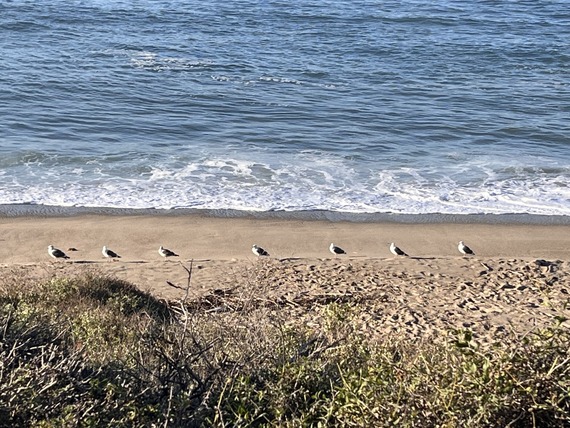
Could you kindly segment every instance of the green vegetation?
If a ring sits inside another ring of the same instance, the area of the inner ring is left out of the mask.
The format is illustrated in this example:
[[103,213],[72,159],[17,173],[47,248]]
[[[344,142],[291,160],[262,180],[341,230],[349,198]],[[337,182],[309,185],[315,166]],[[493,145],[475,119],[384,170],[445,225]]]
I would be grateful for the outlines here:
[[202,298],[175,303],[160,301],[130,284],[104,275],[93,274],[74,278],[60,278],[39,282],[16,277],[6,278],[0,286],[0,425],[49,427],[72,426],[159,426],[168,427],[216,426],[239,427],[254,426],[499,427],[570,427],[570,332],[560,324],[519,337],[514,337],[484,351],[471,345],[469,331],[456,332],[456,340],[449,343],[419,344],[388,338],[379,341],[357,332],[352,321],[358,315],[359,305],[328,303],[318,308],[322,316],[308,327],[277,309],[242,300],[240,304],[226,305],[220,290]]

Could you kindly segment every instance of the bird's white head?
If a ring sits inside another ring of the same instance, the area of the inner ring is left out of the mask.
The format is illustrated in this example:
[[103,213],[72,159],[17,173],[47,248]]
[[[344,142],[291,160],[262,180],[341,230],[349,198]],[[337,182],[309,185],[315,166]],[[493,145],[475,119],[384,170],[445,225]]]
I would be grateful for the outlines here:
[[459,245],[462,246],[464,245],[464,242],[463,241],[459,241]]
[[54,246],[53,245],[49,245],[48,248],[48,250],[53,250],[54,248]]

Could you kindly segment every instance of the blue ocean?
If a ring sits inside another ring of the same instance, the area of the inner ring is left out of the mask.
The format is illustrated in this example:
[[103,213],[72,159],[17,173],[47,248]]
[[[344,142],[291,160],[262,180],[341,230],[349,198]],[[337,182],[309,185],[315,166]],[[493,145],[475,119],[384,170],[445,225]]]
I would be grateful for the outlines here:
[[248,212],[321,210],[345,213],[470,214],[474,213],[570,215],[570,4],[566,1],[488,1],[254,0],[220,1],[169,0],[0,0],[0,205],[23,204],[70,207],[229,209]]

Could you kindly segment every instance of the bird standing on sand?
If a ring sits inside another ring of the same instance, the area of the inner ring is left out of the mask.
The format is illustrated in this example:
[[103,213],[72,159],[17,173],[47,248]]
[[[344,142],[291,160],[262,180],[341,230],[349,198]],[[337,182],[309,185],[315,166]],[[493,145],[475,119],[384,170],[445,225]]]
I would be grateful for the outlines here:
[[330,252],[336,255],[345,254],[347,253],[341,248],[337,246],[333,243],[331,243],[329,247]]
[[255,244],[252,247],[252,252],[257,256],[269,256],[269,254],[267,251],[260,247]]
[[178,254],[177,254],[172,251],[168,249],[163,248],[163,246],[160,246],[158,250],[159,255],[165,258],[172,257],[178,257]]
[[55,248],[53,245],[49,245],[48,248],[48,253],[52,258],[56,259],[60,258],[65,259],[69,259],[69,255],[68,257],[64,252],[59,249]]
[[409,256],[405,252],[395,245],[395,243],[391,243],[390,246],[390,252],[396,256]]
[[476,254],[472,251],[473,250],[466,245],[465,245],[463,241],[459,241],[458,246],[458,251],[465,255],[474,255]]
[[109,249],[105,246],[103,246],[102,252],[103,256],[111,260],[113,260],[116,258],[121,258],[121,256]]

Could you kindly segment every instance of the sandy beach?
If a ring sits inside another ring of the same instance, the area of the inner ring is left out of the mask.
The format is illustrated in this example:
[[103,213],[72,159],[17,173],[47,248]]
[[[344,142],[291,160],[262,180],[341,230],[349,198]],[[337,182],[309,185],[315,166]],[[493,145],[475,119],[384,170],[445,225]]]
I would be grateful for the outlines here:
[[[479,341],[490,342],[510,330],[524,332],[552,321],[556,315],[570,317],[570,310],[564,308],[570,296],[570,225],[480,224],[430,224],[366,223],[189,216],[121,216],[81,215],[69,217],[17,217],[0,219],[1,234],[0,259],[2,272],[21,272],[33,278],[82,273],[88,271],[103,272],[134,283],[142,289],[167,299],[182,298],[188,275],[182,266],[194,266],[189,299],[216,307],[230,306],[247,294],[261,305],[278,309],[289,316],[314,318],[325,303],[359,303],[362,329],[374,333],[399,333],[422,339],[446,336],[452,329],[471,329]],[[70,260],[52,260],[46,251],[50,243],[70,255]],[[464,257],[456,250],[459,239],[465,241],[477,254],[472,257]],[[101,253],[103,244],[122,256],[118,261],[105,260]],[[411,256],[395,258],[389,251],[389,242],[394,242]],[[181,256],[164,260],[157,252],[160,244]],[[258,258],[250,251],[254,243],[266,249],[271,257]],[[334,256],[327,250],[331,241],[345,249],[346,255]]]

